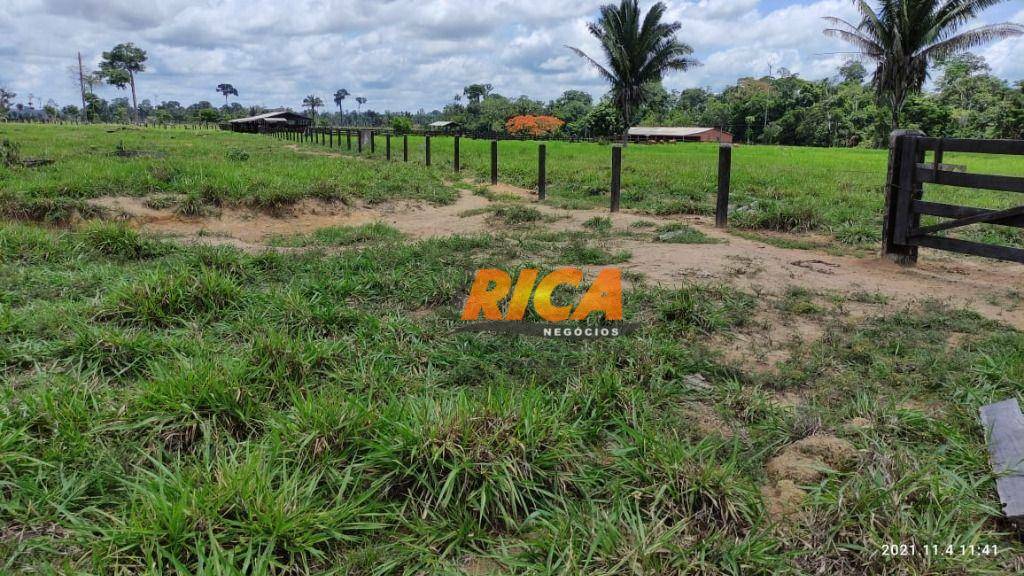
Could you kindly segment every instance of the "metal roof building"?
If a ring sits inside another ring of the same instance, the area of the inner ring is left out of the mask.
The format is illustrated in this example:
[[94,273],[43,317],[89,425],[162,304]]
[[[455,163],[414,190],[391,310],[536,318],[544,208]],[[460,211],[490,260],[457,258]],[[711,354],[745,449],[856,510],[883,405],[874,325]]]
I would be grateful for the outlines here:
[[693,127],[633,127],[629,129],[629,141],[638,142],[709,142],[732,143],[733,139],[732,134],[715,128]]
[[260,132],[293,130],[304,129],[312,124],[312,120],[307,116],[287,110],[282,109],[248,117],[230,120],[225,123],[227,129],[238,132]]
[[462,126],[457,122],[444,120],[446,121],[436,121],[427,125],[427,129],[432,132],[449,132],[458,131]]

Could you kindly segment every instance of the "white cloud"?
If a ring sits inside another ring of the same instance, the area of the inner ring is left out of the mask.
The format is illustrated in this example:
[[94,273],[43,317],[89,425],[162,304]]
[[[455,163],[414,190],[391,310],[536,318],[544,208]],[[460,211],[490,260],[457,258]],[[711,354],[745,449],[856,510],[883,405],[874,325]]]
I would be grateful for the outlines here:
[[[29,93],[63,103],[77,101],[75,88],[65,72],[81,49],[90,67],[96,66],[100,53],[117,43],[131,41],[149,50],[148,70],[139,80],[140,97],[191,102],[201,99],[217,101],[216,84],[229,81],[239,89],[241,103],[298,106],[305,94],[316,93],[325,98],[339,87],[368,98],[375,109],[439,108],[470,82],[490,82],[499,93],[550,99],[567,89],[582,89],[599,96],[606,88],[597,73],[564,47],[571,44],[599,57],[599,48],[585,27],[606,0],[378,0],[164,0],[158,4],[129,0],[6,0],[0,15],[0,81],[24,97]],[[849,0],[668,0],[668,17],[682,22],[681,38],[693,46],[704,66],[666,78],[668,88],[699,86],[723,87],[742,76],[761,76],[772,66],[785,68],[811,79],[834,74],[848,47],[822,35],[825,15],[856,16]],[[982,51],[998,74],[1013,79],[1024,77],[1023,39],[999,41]],[[106,97],[124,95],[107,87]],[[1024,11],[1012,19],[1024,22]]]

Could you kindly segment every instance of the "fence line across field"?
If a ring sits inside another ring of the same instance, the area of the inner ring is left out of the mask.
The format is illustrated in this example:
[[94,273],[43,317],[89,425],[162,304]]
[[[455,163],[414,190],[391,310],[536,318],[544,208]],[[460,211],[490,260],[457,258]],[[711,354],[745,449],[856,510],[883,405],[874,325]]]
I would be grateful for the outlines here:
[[[379,130],[324,127],[310,127],[301,130],[285,129],[258,133],[281,139],[295,140],[326,146],[333,148],[336,139],[340,148],[343,134],[345,138],[345,150],[352,151],[353,136],[356,141],[356,153],[362,154],[367,147],[370,155],[376,155],[376,140],[378,133],[383,134],[385,141],[385,161],[392,161],[392,132]],[[728,223],[728,203],[730,194],[732,145],[722,143],[719,147],[718,179],[715,217],[716,227],[726,227]],[[621,205],[622,171],[622,144],[615,144],[610,147],[610,213],[619,212]],[[548,179],[547,172],[547,144],[541,140],[537,145],[537,179],[536,188],[539,201],[546,199]],[[492,139],[489,143],[489,172],[491,185],[497,185],[499,181],[501,161],[500,140]],[[450,164],[454,173],[462,172],[462,134],[454,134],[444,136],[452,139]],[[422,134],[422,158],[425,166],[432,166],[436,150],[432,141],[432,133]],[[409,134],[402,134],[402,162],[410,162]]]

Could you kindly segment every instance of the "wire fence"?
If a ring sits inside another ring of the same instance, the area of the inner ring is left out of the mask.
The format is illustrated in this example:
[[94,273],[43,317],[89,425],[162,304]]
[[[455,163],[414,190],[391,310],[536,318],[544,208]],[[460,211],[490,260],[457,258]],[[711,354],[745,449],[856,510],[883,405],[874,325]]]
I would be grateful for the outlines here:
[[690,160],[688,171],[694,178],[680,178],[679,163],[654,162],[647,165],[646,170],[623,164],[624,146],[593,143],[523,140],[510,141],[470,138],[460,135],[396,134],[388,130],[313,127],[297,130],[285,126],[265,129],[260,134],[299,145],[324,147],[340,154],[354,154],[391,161],[414,162],[448,171],[458,179],[474,182],[488,182],[492,185],[504,184],[530,191],[544,200],[550,182],[558,181],[564,203],[590,206],[606,195],[610,212],[618,212],[622,204],[624,183],[628,185],[628,202],[633,203],[644,201],[647,194],[679,200],[662,208],[665,212],[707,212],[709,194],[716,194],[717,219],[724,227],[728,206],[732,146],[727,144],[718,146],[718,170],[713,155],[703,154]]

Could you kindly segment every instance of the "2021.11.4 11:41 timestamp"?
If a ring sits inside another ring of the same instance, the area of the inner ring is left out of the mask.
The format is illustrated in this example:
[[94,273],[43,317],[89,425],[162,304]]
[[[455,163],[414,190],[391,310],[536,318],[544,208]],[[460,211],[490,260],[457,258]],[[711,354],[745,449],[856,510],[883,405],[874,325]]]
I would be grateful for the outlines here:
[[941,556],[997,556],[1000,551],[999,546],[987,544],[981,545],[950,545],[928,544],[884,544],[881,550],[883,557]]

